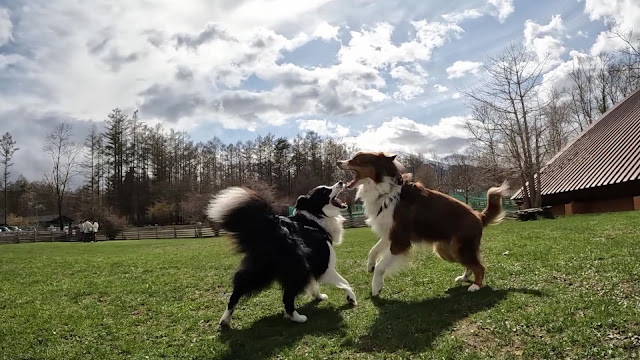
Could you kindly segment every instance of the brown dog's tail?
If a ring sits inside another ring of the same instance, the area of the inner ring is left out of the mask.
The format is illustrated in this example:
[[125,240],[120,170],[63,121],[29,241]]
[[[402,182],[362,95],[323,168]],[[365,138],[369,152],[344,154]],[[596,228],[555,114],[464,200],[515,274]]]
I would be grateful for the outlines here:
[[487,192],[487,207],[482,211],[481,215],[481,219],[484,227],[486,226],[500,223],[504,218],[506,214],[502,207],[502,196],[508,196],[507,192],[509,188],[509,185],[507,181],[504,181],[501,186],[497,187],[491,187]]

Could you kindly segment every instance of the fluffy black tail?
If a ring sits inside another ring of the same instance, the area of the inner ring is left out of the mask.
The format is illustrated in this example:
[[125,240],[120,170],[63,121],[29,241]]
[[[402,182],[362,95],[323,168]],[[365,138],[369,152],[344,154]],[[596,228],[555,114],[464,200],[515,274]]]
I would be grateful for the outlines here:
[[206,213],[209,219],[221,225],[223,229],[231,232],[241,252],[259,252],[273,236],[277,231],[278,223],[275,211],[267,201],[252,191],[241,187],[231,187],[223,190],[213,197],[208,206]]

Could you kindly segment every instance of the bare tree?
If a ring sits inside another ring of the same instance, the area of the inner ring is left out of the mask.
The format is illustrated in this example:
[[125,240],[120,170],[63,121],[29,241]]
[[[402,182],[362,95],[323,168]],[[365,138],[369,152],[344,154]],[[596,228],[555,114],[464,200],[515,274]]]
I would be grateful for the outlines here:
[[555,89],[551,89],[547,96],[547,102],[542,106],[541,111],[546,129],[544,136],[544,143],[546,147],[546,153],[551,156],[559,152],[566,144],[569,138],[569,133],[570,113],[569,104],[563,98],[563,93],[559,90]]
[[618,26],[615,27],[611,28],[609,32],[611,33],[612,37],[616,37],[620,39],[624,42],[626,46],[621,50],[624,53],[629,54],[636,57],[637,59],[636,65],[640,65],[640,35],[634,35],[634,29],[632,28],[628,29]]
[[10,174],[9,169],[14,163],[11,163],[11,159],[16,151],[20,149],[15,146],[16,142],[13,140],[12,135],[7,131],[2,137],[0,141],[0,156],[3,167],[4,193],[4,224],[7,224],[8,208],[7,204],[8,194],[8,178]]
[[52,132],[46,136],[46,145],[44,150],[49,156],[52,162],[52,170],[50,174],[45,174],[46,180],[54,195],[60,222],[60,229],[64,230],[63,211],[63,206],[64,200],[70,186],[71,179],[75,175],[77,167],[76,159],[81,151],[81,147],[72,140],[71,124],[63,123],[56,126]]
[[545,155],[542,137],[544,126],[540,112],[539,90],[546,61],[538,61],[536,56],[521,46],[512,44],[496,57],[490,58],[485,66],[486,73],[485,80],[478,86],[470,90],[462,90],[475,115],[467,124],[476,140],[486,143],[494,142],[494,151],[507,151],[503,156],[518,173],[524,188],[524,202],[527,207],[541,206],[540,179],[537,175],[541,168]]
[[473,159],[469,155],[462,153],[455,153],[445,158],[449,166],[447,173],[451,190],[454,192],[462,194],[465,199],[465,203],[469,204],[469,199],[472,193],[479,190],[478,173],[478,169],[473,162]]
[[[449,165],[445,159],[434,152],[431,156],[431,160],[429,164],[427,164],[431,167],[433,178],[430,180],[433,180],[433,184],[432,188],[444,193],[448,193],[450,189],[449,190],[447,175]],[[420,175],[429,176],[427,172],[423,171]]]
[[93,214],[96,212],[96,200],[99,188],[99,178],[100,174],[99,159],[99,155],[102,145],[102,137],[98,132],[96,125],[93,123],[89,134],[85,140],[84,145],[86,149],[84,156],[84,160],[81,165],[84,171],[87,182],[87,189],[90,193],[90,213]]
[[572,71],[568,74],[571,81],[571,85],[568,91],[570,98],[570,107],[574,121],[573,122],[576,132],[581,132],[592,123],[597,117],[599,106],[597,99],[598,95],[596,81],[596,58],[588,57],[579,59],[573,65]]

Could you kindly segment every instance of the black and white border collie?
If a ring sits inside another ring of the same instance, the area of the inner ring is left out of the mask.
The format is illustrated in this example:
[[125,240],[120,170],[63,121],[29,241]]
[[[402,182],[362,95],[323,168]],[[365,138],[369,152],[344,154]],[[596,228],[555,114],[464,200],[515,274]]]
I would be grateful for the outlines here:
[[275,281],[279,282],[284,291],[283,300],[285,311],[285,317],[295,322],[305,322],[307,317],[298,313],[295,308],[295,297],[305,290],[317,300],[327,299],[326,295],[320,292],[319,283],[332,284],[344,290],[349,304],[356,305],[356,298],[350,285],[335,269],[336,255],[333,245],[339,244],[342,240],[344,218],[339,213],[347,206],[337,198],[345,187],[341,181],[331,187],[319,186],[297,199],[294,213],[291,217],[278,216],[269,202],[252,191],[244,188],[236,187],[227,188],[216,195],[211,201],[207,210],[208,217],[230,232],[240,252],[246,254],[233,278],[234,288],[227,307],[220,320],[220,326],[229,326],[234,309],[242,296],[254,294],[266,288]]

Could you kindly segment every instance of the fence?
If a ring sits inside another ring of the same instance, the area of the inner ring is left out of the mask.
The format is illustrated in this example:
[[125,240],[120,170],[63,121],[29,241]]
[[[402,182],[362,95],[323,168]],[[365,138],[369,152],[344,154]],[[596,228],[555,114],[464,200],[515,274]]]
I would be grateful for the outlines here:
[[0,233],[0,244],[23,243],[32,242],[48,242],[67,241],[67,235],[65,232],[57,231],[22,231],[20,232],[4,232]]
[[[469,197],[468,205],[472,207],[474,210],[481,211],[487,206],[487,200],[485,195],[481,196],[473,196]],[[503,208],[509,213],[517,212],[518,208],[517,204],[512,200],[507,198],[503,198],[502,201]],[[466,198],[460,194],[454,193],[449,195],[464,203]]]
[[[224,231],[218,231],[208,226],[184,225],[178,225],[174,226],[132,227],[122,230],[114,239],[108,239],[104,231],[99,231],[96,235],[97,241],[118,240],[132,240],[184,238],[213,237],[224,235]],[[82,241],[78,233],[69,234],[61,231],[22,231],[20,232],[4,232],[0,233],[0,244],[34,243],[37,242],[78,242]],[[353,217],[346,220],[344,224],[344,228],[353,228],[366,226],[364,217]]]

